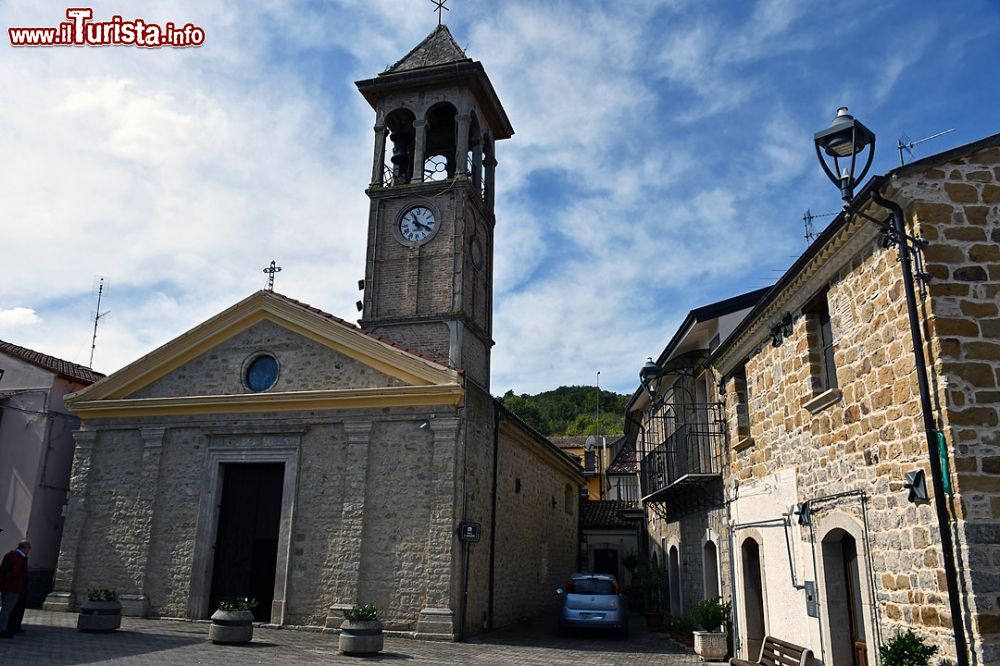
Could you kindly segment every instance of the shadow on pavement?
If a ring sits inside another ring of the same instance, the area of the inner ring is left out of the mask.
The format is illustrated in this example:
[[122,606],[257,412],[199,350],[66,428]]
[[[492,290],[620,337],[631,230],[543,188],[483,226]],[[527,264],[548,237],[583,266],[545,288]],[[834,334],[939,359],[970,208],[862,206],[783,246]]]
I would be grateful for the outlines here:
[[649,631],[645,628],[642,618],[632,617],[630,624],[630,639],[621,639],[608,632],[579,630],[565,637],[558,637],[555,618],[542,618],[468,638],[465,642],[471,644],[520,646],[602,653],[689,654],[688,650],[663,634]]
[[78,632],[75,628],[29,624],[25,622],[26,633],[17,635],[14,639],[5,641],[0,650],[0,663],[22,664],[38,663],[62,665],[97,663],[114,659],[124,659],[203,642],[205,636],[176,634],[167,635],[143,633],[125,630],[102,634]]

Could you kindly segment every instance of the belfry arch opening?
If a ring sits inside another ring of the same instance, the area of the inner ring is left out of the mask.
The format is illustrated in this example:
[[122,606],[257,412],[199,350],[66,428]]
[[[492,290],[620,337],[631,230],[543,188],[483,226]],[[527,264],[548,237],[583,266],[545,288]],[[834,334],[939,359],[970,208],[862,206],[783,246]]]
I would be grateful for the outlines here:
[[428,182],[438,181],[453,178],[458,167],[456,163],[457,139],[457,112],[454,106],[448,103],[442,103],[431,108],[427,115],[426,134],[423,165],[424,170],[423,179]]
[[415,115],[407,109],[397,109],[387,115],[385,125],[389,140],[386,146],[387,155],[385,183],[392,185],[407,184],[411,182],[413,175],[413,166],[415,143],[415,131],[414,127]]

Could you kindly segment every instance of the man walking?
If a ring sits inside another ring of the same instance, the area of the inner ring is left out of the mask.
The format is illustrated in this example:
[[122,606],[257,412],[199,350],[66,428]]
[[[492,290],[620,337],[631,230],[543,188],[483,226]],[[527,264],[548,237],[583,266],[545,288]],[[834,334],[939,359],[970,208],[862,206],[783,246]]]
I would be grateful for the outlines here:
[[12,638],[14,627],[11,623],[12,615],[27,590],[27,560],[31,545],[29,541],[21,541],[16,549],[7,553],[0,564],[0,638]]

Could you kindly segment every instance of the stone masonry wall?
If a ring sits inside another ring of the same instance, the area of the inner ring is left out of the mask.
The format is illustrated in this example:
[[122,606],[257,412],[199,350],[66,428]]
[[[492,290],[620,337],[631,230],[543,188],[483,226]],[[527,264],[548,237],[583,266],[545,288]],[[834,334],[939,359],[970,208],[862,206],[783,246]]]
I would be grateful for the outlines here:
[[[800,314],[803,303],[789,304],[794,316],[793,332],[779,348],[763,343],[746,362],[750,439],[739,451],[730,451],[730,474],[745,485],[788,468],[796,469],[799,502],[854,489],[869,493],[870,545],[879,615],[886,638],[897,625],[912,626],[943,648],[943,656],[954,652],[949,638],[950,621],[933,506],[909,503],[902,482],[907,471],[928,466],[900,272],[894,250],[882,250],[875,241],[830,281],[827,298],[835,347],[834,355],[839,392],[826,407],[806,407],[816,396],[816,351],[809,346],[816,334],[812,317]],[[833,512],[846,513],[860,526],[864,520],[857,499],[849,498],[816,506],[817,519]],[[732,381],[727,388],[731,432],[737,432]],[[807,550],[810,534],[805,529],[795,530]],[[790,634],[795,627],[769,628],[770,632]],[[789,507],[775,507],[776,518]],[[874,625],[866,633],[875,638]]]
[[[746,365],[751,441],[732,453],[731,474],[742,482],[753,482],[788,466],[796,469],[800,500],[861,488],[869,494],[870,542],[878,617],[884,639],[898,627],[910,626],[942,647],[942,657],[955,655],[936,517],[931,503],[909,503],[902,482],[907,471],[929,470],[900,271],[895,249],[883,250],[875,242],[832,279],[827,296],[835,346],[834,356],[840,394],[830,405],[810,411],[806,406],[816,395],[816,321],[800,312],[803,302],[789,306],[795,316],[793,335],[778,348],[763,344],[749,358]],[[1000,306],[1000,186],[1000,149],[991,148],[945,167],[894,180],[889,196],[903,204],[912,230],[930,241],[924,254],[932,280],[920,308],[928,335],[935,406],[944,427],[956,489],[950,508],[959,519],[960,566],[973,597],[973,641],[982,664],[1000,660],[1000,452],[997,425],[1000,420]],[[840,511],[863,521],[859,503],[846,499],[822,505],[822,512]],[[733,380],[726,385],[731,432],[737,432]],[[808,542],[808,531],[801,529],[798,536]]]
[[231,395],[251,392],[244,383],[247,362],[256,354],[267,352],[277,359],[279,366],[278,378],[270,391],[315,390],[332,388],[367,388],[379,386],[397,386],[403,383],[330,348],[288,330],[273,322],[265,320],[234,336],[142,389],[130,397],[143,398],[185,395]]
[[909,202],[905,209],[914,230],[929,241],[925,256],[932,281],[929,287],[930,298],[924,311],[933,337],[929,355],[935,372],[937,408],[942,411],[947,442],[951,445],[952,463],[957,489],[951,510],[963,521],[959,524],[960,563],[964,563],[965,584],[972,594],[973,634],[981,664],[1000,662],[1000,433],[1000,226],[1000,148],[993,147],[926,173],[923,179],[900,179],[896,199]]
[[[577,567],[579,495],[578,481],[571,473],[543,460],[532,449],[540,445],[527,439],[516,424],[504,423],[501,429],[497,497],[495,626],[501,626],[544,613],[553,613],[559,604],[555,589],[564,583]],[[566,484],[570,486],[568,507],[564,491]]]

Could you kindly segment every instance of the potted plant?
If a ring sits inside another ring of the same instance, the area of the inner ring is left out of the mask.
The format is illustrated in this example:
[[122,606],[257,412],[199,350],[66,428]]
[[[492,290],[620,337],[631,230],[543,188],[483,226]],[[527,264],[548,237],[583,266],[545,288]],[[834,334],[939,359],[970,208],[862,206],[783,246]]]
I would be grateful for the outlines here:
[[938,652],[938,648],[928,644],[909,628],[904,632],[897,630],[896,634],[884,645],[879,648],[882,666],[928,666],[933,655]]
[[121,605],[118,601],[116,591],[112,589],[88,589],[87,594],[88,600],[82,604],[79,612],[77,626],[78,630],[88,632],[112,632],[121,627]]
[[681,615],[669,615],[664,618],[663,626],[661,630],[677,642],[689,648],[693,647],[694,643],[693,633],[694,629],[694,622],[689,617]]
[[342,654],[353,656],[361,656],[378,654],[383,648],[384,640],[382,626],[379,620],[377,607],[373,604],[354,606],[350,609],[344,611],[345,620],[342,624],[339,639],[339,649]]
[[252,640],[253,634],[253,623],[254,617],[251,611],[258,605],[254,599],[243,597],[232,601],[224,600],[220,602],[217,610],[212,614],[209,638],[214,644],[235,644],[246,643]]
[[690,613],[692,619],[701,627],[702,631],[694,631],[694,650],[703,660],[710,661],[723,659],[728,652],[727,637],[725,627],[730,615],[730,602],[723,602],[720,597],[703,601],[696,606]]

